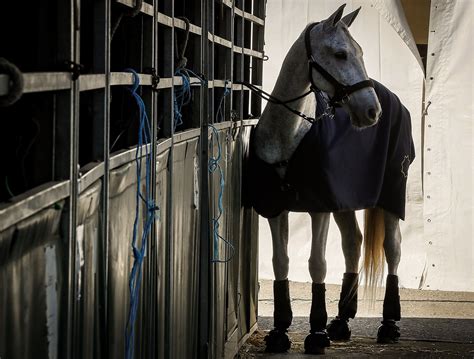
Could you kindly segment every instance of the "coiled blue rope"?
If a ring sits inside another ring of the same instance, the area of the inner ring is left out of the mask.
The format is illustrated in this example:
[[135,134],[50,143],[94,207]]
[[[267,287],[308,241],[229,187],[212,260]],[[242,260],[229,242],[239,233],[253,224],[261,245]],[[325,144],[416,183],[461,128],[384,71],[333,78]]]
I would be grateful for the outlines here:
[[[222,157],[222,150],[217,129],[212,124],[208,124],[212,131],[210,144],[211,150],[211,155],[209,156],[208,167],[209,174],[212,174],[217,171],[219,175],[219,189],[217,205],[217,215],[212,219],[213,241],[214,246],[212,262],[217,263],[222,263],[229,262],[233,257],[235,253],[235,247],[231,242],[219,234],[219,222],[224,213],[223,197],[225,186],[225,180],[224,173],[220,164]],[[224,92],[220,100],[218,108],[216,112],[216,123],[223,122],[224,118],[223,109],[222,109],[225,97],[230,94],[230,90],[227,86],[229,81],[226,81]],[[223,241],[230,250],[230,254],[221,259],[219,255],[219,241]],[[215,140],[217,144],[217,152],[214,156],[213,150]]]
[[[192,71],[188,69],[184,68],[180,68],[175,71],[175,76],[180,76],[182,80],[182,85],[174,87],[175,96],[174,97],[174,132],[177,127],[183,124],[182,113],[182,107],[188,105],[192,98],[191,86],[197,84],[204,84],[204,79],[196,74]],[[191,75],[199,79],[199,81],[194,83],[191,82]]]
[[[129,280],[130,302],[129,314],[125,334],[126,358],[131,359],[134,354],[135,330],[135,324],[139,300],[143,261],[146,254],[147,240],[155,219],[155,212],[159,209],[154,202],[152,197],[151,182],[151,176],[153,168],[152,150],[151,144],[151,131],[150,122],[146,112],[146,108],[144,103],[137,91],[139,87],[139,77],[136,71],[132,69],[124,70],[133,74],[134,82],[132,87],[128,88],[135,100],[139,109],[139,124],[138,141],[135,154],[137,185],[135,211],[135,218],[133,228],[133,233],[131,246],[133,251],[134,261]],[[140,215],[140,208],[143,203],[147,211],[143,214],[145,218],[145,222],[141,236],[141,244],[137,243],[138,235],[138,227]],[[142,162],[144,157],[145,159],[145,188],[142,193]]]

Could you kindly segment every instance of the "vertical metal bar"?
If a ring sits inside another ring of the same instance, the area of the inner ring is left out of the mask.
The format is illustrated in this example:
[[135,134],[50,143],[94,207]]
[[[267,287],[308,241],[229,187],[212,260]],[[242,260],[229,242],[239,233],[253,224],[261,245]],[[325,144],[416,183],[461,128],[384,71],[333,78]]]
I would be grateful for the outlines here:
[[104,341],[101,353],[103,358],[107,358],[109,353],[108,351],[109,345],[108,341],[109,337],[108,332],[108,319],[107,315],[108,311],[108,278],[109,238],[110,192],[110,104],[111,100],[110,79],[110,44],[111,40],[110,36],[111,22],[111,0],[105,0],[103,6],[105,21],[103,25],[103,29],[105,33],[104,42],[104,71],[105,77],[104,100],[104,134],[103,149],[104,171],[102,195],[103,207],[102,239],[103,247],[103,256],[104,260],[102,269],[103,273],[103,300],[102,304],[103,308],[104,331],[103,335]]
[[[173,322],[172,317],[172,299],[171,297],[174,292],[174,288],[173,283],[174,277],[172,261],[174,250],[173,242],[174,238],[173,227],[173,149],[174,140],[173,138],[174,132],[174,108],[173,104],[174,100],[174,47],[175,39],[174,20],[171,29],[171,38],[169,43],[165,38],[165,49],[169,49],[163,56],[169,56],[165,65],[165,73],[169,73],[173,80],[170,95],[166,97],[170,101],[168,105],[170,109],[169,111],[170,115],[168,121],[164,118],[165,124],[164,129],[167,136],[171,137],[171,145],[168,162],[170,178],[167,189],[168,193],[167,210],[167,221],[166,226],[167,230],[166,247],[166,289],[165,314],[165,356],[167,358],[172,358],[172,340],[171,335]],[[174,0],[168,0],[165,4],[165,11],[174,18]]]
[[[62,235],[64,239],[65,250],[67,254],[63,260],[63,266],[67,285],[67,294],[62,299],[65,320],[61,324],[61,338],[59,351],[62,357],[73,358],[75,354],[76,338],[75,323],[77,323],[75,311],[76,285],[76,263],[75,259],[76,251],[76,228],[78,161],[78,114],[79,90],[77,81],[72,83],[71,90],[56,95],[55,104],[55,120],[56,126],[54,175],[54,180],[69,180],[70,192],[62,219]],[[78,53],[76,44],[78,40],[76,32],[79,6],[75,0],[71,0],[67,2],[58,1],[58,62],[61,63],[67,60],[72,61],[78,61]]]
[[[79,120],[80,98],[79,81],[75,80],[72,85],[73,99],[73,106],[71,130],[71,148],[70,161],[71,165],[70,172],[71,187],[70,188],[71,202],[73,203],[74,213],[71,222],[71,228],[74,229],[74,254],[72,264],[74,278],[78,278],[80,268],[76,263],[75,254],[76,256],[76,238],[75,234],[77,225],[78,182],[79,160]],[[75,279],[75,288],[73,309],[74,314],[73,319],[75,333],[74,333],[72,358],[76,358],[81,351],[82,351],[78,344],[82,342],[82,333],[79,328],[82,322],[80,318],[80,306],[76,305],[76,301],[80,288],[83,284]],[[80,62],[80,11],[81,7],[80,0],[75,0],[73,11],[73,29],[74,33],[73,38],[73,60],[76,64]]]
[[[237,25],[237,31],[234,35],[234,40],[239,46],[243,48],[244,39],[243,30],[243,18],[239,18]],[[236,76],[235,80],[243,80],[243,55],[242,51],[237,55],[237,60],[234,66],[238,66],[235,72]],[[242,120],[243,114],[243,90],[239,90],[238,94],[238,98],[236,100],[236,106],[238,107],[237,112],[238,110],[238,116],[239,120]],[[237,6],[234,2],[234,8]]]
[[[257,24],[253,24],[252,31],[252,48],[258,51],[263,52],[264,46],[264,27]],[[256,85],[262,85],[263,77],[263,60],[255,57],[252,57],[252,83]],[[252,93],[251,112],[254,117],[260,117],[262,110],[262,102],[261,98]],[[259,0],[254,2],[253,11],[256,16],[260,16],[263,12],[264,8],[264,4],[263,0]]]
[[[210,320],[211,309],[210,302],[211,295],[210,288],[210,249],[209,216],[209,186],[207,166],[208,166],[208,146],[209,100],[209,92],[207,82],[203,84],[203,90],[201,98],[201,112],[200,116],[202,120],[201,126],[200,157],[201,178],[200,203],[200,246],[199,305],[199,319],[198,358],[209,358]],[[201,62],[202,71],[206,79],[210,79],[209,66],[209,46],[208,33],[209,29],[208,16],[209,0],[201,0],[201,21],[202,25],[201,48],[202,57]]]
[[101,352],[103,358],[107,358],[109,354],[108,346],[108,320],[107,316],[108,308],[108,295],[109,243],[109,225],[110,221],[109,217],[110,181],[110,88],[110,19],[111,15],[110,6],[110,0],[104,0],[102,7],[104,22],[102,27],[104,34],[103,40],[104,52],[104,65],[105,83],[103,104],[104,108],[103,135],[104,133],[103,147],[104,175],[102,185],[102,253],[103,257],[102,272],[102,287],[103,293],[101,306],[103,313],[101,317],[103,321],[103,333],[101,333],[101,338],[105,338]]
[[[145,296],[142,300],[144,304],[144,317],[146,331],[143,336],[144,340],[143,357],[156,357],[155,342],[155,330],[156,322],[153,315],[148,315],[151,313],[156,313],[157,288],[156,283],[156,240],[157,236],[155,223],[153,224],[148,242],[146,266],[147,270],[145,271],[146,277],[144,292]],[[147,88],[144,92],[144,96],[147,109],[151,123],[151,132],[150,134],[152,162],[151,177],[151,193],[153,201],[156,202],[156,170],[157,144],[156,140],[157,136],[156,105],[156,95],[153,89]],[[155,30],[156,22],[155,15],[152,18],[144,17],[143,33],[143,41],[144,45],[143,52],[143,59],[144,67],[156,68],[155,44],[156,38]]]
[[101,240],[99,253],[98,257],[100,261],[98,265],[99,270],[97,291],[99,300],[98,306],[99,318],[99,331],[98,338],[100,338],[98,351],[103,358],[107,356],[107,297],[108,249],[109,219],[109,157],[110,129],[110,88],[109,84],[110,78],[110,50],[109,46],[110,28],[110,0],[102,0],[93,4],[93,21],[94,31],[93,42],[94,54],[92,66],[93,73],[103,73],[105,77],[105,86],[103,90],[95,91],[93,95],[93,102],[94,112],[92,154],[94,159],[103,161],[104,165],[104,174],[102,178],[102,190],[101,194],[102,200],[101,222],[100,235]]
[[[75,291],[75,248],[76,226],[77,174],[77,133],[75,123],[77,109],[75,105],[77,101],[77,86],[72,86],[71,90],[58,93],[55,97],[55,147],[54,180],[69,180],[70,188],[70,195],[65,206],[66,210],[63,215],[61,232],[64,240],[65,254],[62,263],[67,291],[66,295],[61,298],[64,318],[61,323],[60,333],[61,333],[59,353],[65,358],[72,358],[74,351],[74,328],[75,318],[74,313]],[[75,12],[75,0],[58,1],[58,16],[57,20],[58,36],[58,47],[57,60],[59,64],[67,60],[75,61],[75,50],[74,46],[75,34],[74,18]]]
[[[208,355],[212,358],[216,357],[215,348],[215,326],[217,314],[216,305],[215,278],[216,278],[215,267],[210,260],[212,257],[215,249],[214,248],[211,220],[213,216],[214,190],[213,177],[205,170],[208,183],[207,185],[208,195],[206,199],[208,208],[208,221],[206,225],[211,228],[208,239],[210,252],[209,259],[209,278],[210,310],[208,311],[209,319],[209,334]],[[208,57],[208,77],[211,82],[215,79],[215,53],[214,42],[207,41]],[[215,33],[213,12],[214,6],[214,0],[206,0],[208,4],[206,15],[206,23],[208,27],[205,34],[207,40],[210,32],[213,39]],[[208,124],[214,123],[214,87],[207,90],[208,98],[208,109],[207,118]],[[203,135],[208,140],[208,130]],[[207,163],[202,167],[207,169]],[[209,149],[210,144],[208,143],[207,150]],[[206,156],[209,158],[209,154]]]
[[[200,127],[201,123],[200,110],[201,112],[201,99],[203,95],[203,87],[201,86],[193,90],[192,114],[192,120],[191,127],[195,128]],[[193,41],[193,49],[194,51],[192,55],[193,59],[192,63],[193,63],[194,68],[191,69],[198,74],[203,73],[201,59],[202,57],[201,46],[196,46],[196,41],[192,34],[190,37],[190,41]],[[192,9],[196,14],[201,14],[201,18],[197,24],[194,25],[202,26],[201,1],[194,1]],[[201,39],[205,36],[202,31]],[[197,17],[196,15],[195,20],[198,21]],[[196,114],[200,114],[197,117]]]

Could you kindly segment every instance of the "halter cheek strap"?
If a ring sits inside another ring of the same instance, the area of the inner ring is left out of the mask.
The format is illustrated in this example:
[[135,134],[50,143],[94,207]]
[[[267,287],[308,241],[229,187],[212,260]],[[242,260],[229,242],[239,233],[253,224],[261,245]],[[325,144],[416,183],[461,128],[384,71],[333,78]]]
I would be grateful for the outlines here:
[[312,70],[313,68],[317,71],[329,82],[333,85],[335,90],[334,95],[331,99],[330,104],[333,105],[344,102],[347,97],[352,93],[366,87],[375,87],[371,79],[365,80],[347,86],[342,84],[337,80],[318,63],[317,62],[312,55],[310,33],[313,27],[319,23],[314,23],[309,25],[305,33],[305,43],[306,51],[308,59],[309,67],[309,77],[313,90],[321,91],[315,83],[312,74]]

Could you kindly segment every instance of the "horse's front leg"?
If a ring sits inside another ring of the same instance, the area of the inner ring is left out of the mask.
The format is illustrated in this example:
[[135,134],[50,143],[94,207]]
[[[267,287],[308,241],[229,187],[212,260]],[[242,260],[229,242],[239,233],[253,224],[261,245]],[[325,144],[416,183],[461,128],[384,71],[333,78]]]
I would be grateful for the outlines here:
[[312,301],[310,317],[310,334],[306,337],[304,345],[306,354],[323,354],[325,350],[330,344],[329,338],[326,331],[327,317],[325,298],[325,291],[326,263],[325,256],[327,236],[329,225],[329,213],[310,213],[312,221],[312,241],[311,254],[309,260],[309,269],[312,280]]
[[274,304],[274,328],[265,338],[267,352],[285,352],[290,348],[291,344],[287,334],[287,331],[292,321],[292,314],[289,291],[288,274],[289,269],[288,244],[289,231],[288,226],[288,212],[286,211],[274,218],[269,219],[269,223],[272,237],[273,251],[273,258],[272,258],[275,280],[273,284]]
[[401,320],[401,313],[399,292],[397,271],[401,256],[401,234],[399,224],[399,218],[391,213],[384,211],[385,232],[384,247],[388,270],[388,274],[386,280],[386,288],[383,306],[383,319],[382,324],[379,328],[377,338],[377,343],[394,343],[398,342],[400,335],[400,331],[395,322]]
[[334,218],[341,233],[342,247],[345,260],[345,272],[343,278],[342,286],[338,306],[338,315],[330,323],[327,328],[328,334],[331,340],[350,340],[351,332],[349,325],[349,320],[355,317],[357,310],[358,274],[359,268],[359,261],[361,253],[362,235],[358,225],[354,210],[345,212],[334,213]]

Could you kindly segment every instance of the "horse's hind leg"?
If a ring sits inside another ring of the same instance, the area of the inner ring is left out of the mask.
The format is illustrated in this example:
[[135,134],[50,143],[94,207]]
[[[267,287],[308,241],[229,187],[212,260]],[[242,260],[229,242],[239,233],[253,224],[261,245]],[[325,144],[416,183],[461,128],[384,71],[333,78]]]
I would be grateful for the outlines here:
[[310,334],[306,337],[304,345],[306,354],[320,354],[324,353],[326,347],[330,346],[329,338],[326,331],[327,317],[325,298],[325,291],[326,263],[325,256],[327,236],[329,224],[329,213],[310,213],[312,221],[312,242],[311,253],[309,261],[309,269],[312,280],[312,301],[310,317]]
[[273,252],[273,258],[272,258],[275,280],[273,284],[274,302],[274,328],[265,338],[267,352],[285,352],[290,348],[291,344],[287,334],[287,330],[291,324],[292,320],[292,313],[289,292],[288,273],[289,267],[288,248],[288,238],[289,234],[288,227],[288,212],[286,211],[274,218],[269,219],[269,223],[272,236]]
[[383,306],[383,319],[382,324],[379,328],[377,338],[377,343],[394,343],[398,342],[400,335],[400,331],[395,322],[401,320],[401,313],[399,292],[397,271],[401,256],[401,234],[399,224],[399,218],[391,213],[384,211],[385,233],[384,248],[388,269],[388,274],[386,280],[386,288]]
[[362,234],[359,228],[354,210],[345,212],[334,213],[334,218],[338,226],[341,233],[342,247],[345,260],[345,272],[343,278],[342,286],[338,306],[338,315],[330,323],[327,328],[328,334],[331,340],[350,340],[351,332],[348,321],[356,316],[357,308],[358,274],[359,260],[361,252]]

